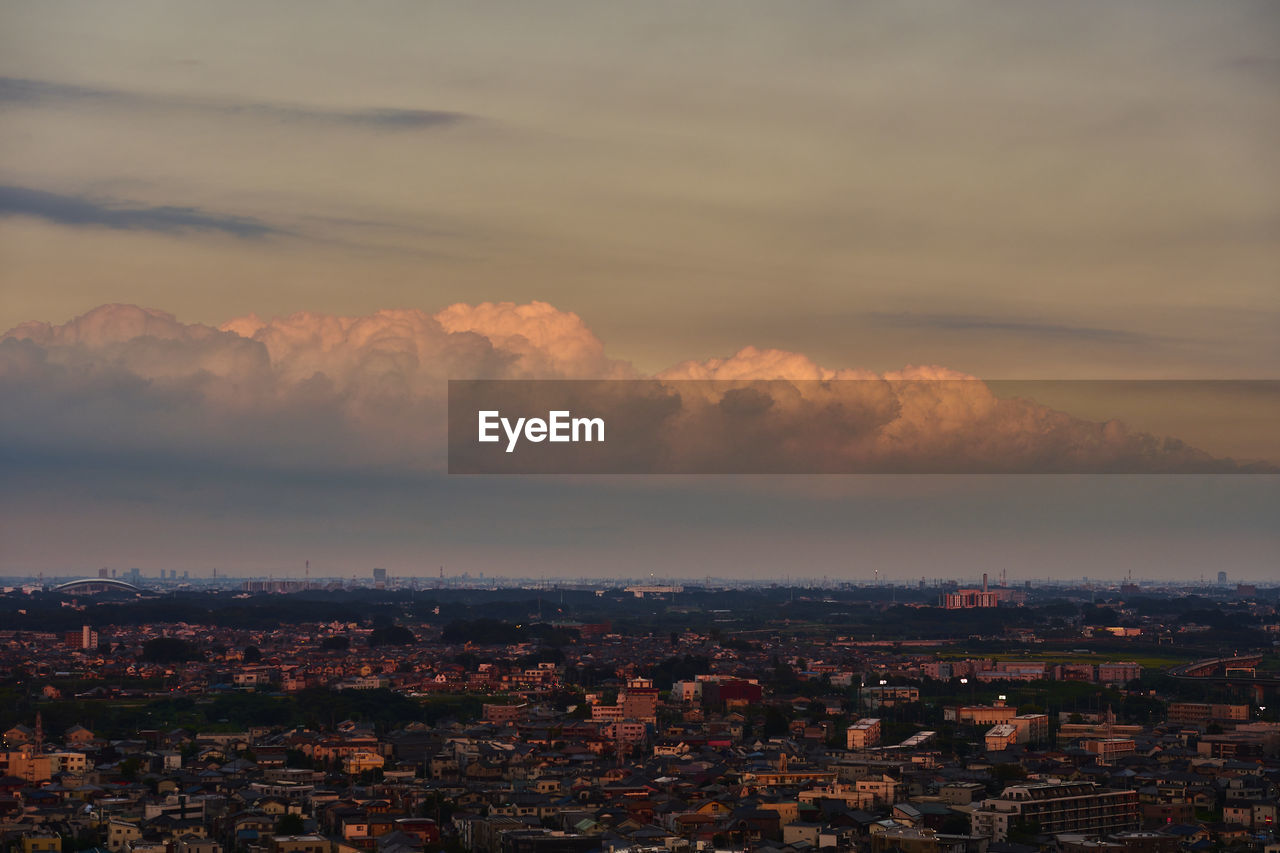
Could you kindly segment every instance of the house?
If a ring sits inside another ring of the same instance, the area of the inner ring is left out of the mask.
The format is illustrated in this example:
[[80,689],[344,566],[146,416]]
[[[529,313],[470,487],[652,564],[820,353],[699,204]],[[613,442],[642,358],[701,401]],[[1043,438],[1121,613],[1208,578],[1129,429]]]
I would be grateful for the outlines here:
[[35,739],[35,731],[31,728],[22,724],[18,724],[3,732],[3,739],[6,744],[10,746],[18,746],[33,743]]
[[58,834],[32,831],[23,835],[20,840],[20,847],[21,853],[62,853],[62,839]]
[[131,843],[142,839],[142,831],[139,825],[122,819],[114,818],[108,821],[105,834],[107,848],[115,853],[120,853],[130,848]]
[[68,745],[85,746],[92,744],[95,739],[93,732],[83,726],[78,724],[70,727],[64,733],[64,740]]

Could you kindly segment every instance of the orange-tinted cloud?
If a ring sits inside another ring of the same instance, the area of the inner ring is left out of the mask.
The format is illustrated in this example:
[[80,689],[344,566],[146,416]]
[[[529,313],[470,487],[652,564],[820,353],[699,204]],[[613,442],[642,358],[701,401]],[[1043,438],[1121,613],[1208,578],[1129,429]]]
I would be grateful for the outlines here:
[[[240,465],[383,467],[414,471],[440,470],[444,462],[446,379],[618,379],[638,376],[629,364],[607,357],[603,344],[577,315],[536,303],[455,304],[433,315],[419,310],[387,310],[359,318],[306,312],[264,320],[251,315],[214,327],[183,323],[163,312],[126,305],[105,305],[61,325],[24,323],[0,339],[0,377],[6,398],[3,435],[12,446],[221,457]],[[1236,470],[1234,465],[1172,440],[1130,430],[1123,423],[1087,421],[1025,400],[1001,398],[976,378],[937,366],[910,367],[881,375],[865,370],[823,368],[801,353],[747,347],[730,357],[678,364],[656,377],[667,400],[650,424],[660,431],[644,451],[664,460],[655,470],[704,472],[757,471],[1173,471]],[[790,380],[735,390],[725,380]]]

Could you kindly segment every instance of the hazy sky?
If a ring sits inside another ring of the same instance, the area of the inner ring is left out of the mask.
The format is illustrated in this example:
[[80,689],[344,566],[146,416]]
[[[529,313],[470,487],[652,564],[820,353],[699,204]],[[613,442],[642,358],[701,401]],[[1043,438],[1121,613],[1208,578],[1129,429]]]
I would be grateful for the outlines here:
[[[869,3],[308,3],[5,3],[0,49],[3,183],[52,196],[2,196],[5,298],[0,323],[66,319],[104,301],[163,307],[192,322],[306,309],[359,315],[390,306],[435,309],[456,301],[540,299],[580,314],[615,352],[651,369],[752,344],[807,351],[824,361],[878,368],[933,362],[989,376],[1276,376],[1280,320],[1280,9],[1273,2]],[[162,214],[107,223],[74,205],[191,209],[205,220],[185,227]]]
[[[1261,2],[857,3],[123,3],[6,2],[0,18],[0,331],[30,320],[61,324],[107,302],[141,305],[214,327],[252,314],[368,317],[385,308],[435,313],[454,303],[545,302],[578,315],[595,344],[576,331],[535,344],[532,359],[571,345],[646,373],[757,348],[789,350],[829,369],[939,365],[989,378],[1280,378],[1280,5]],[[216,400],[179,417],[150,391],[185,363],[225,378],[256,369],[257,350],[207,352],[131,353],[128,371],[91,388],[43,371],[31,350],[12,347],[0,377],[28,399],[9,407],[0,570],[142,565],[198,569],[298,563],[425,565],[446,562],[512,572],[526,561],[611,573],[666,562],[686,573],[771,573],[785,561],[938,576],[1000,560],[1027,578],[1086,565],[1193,577],[1223,561],[1264,576],[1278,561],[1276,478],[1101,481],[1023,480],[1003,487],[868,480],[835,497],[777,486],[740,493],[733,483],[547,486],[555,499],[526,499],[533,485],[423,477],[387,483],[381,469],[327,466],[335,438],[303,424],[302,379],[275,363],[271,381],[288,381],[288,404],[244,433],[279,433],[291,473],[282,479],[199,428]],[[87,356],[97,368],[118,363],[127,317]],[[322,373],[369,378],[369,367],[323,362]],[[486,499],[503,511],[484,527]]]

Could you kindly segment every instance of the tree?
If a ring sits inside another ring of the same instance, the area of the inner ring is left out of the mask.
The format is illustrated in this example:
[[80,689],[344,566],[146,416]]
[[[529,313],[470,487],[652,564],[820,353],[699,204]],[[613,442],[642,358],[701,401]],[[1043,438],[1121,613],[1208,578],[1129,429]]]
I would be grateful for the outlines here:
[[249,664],[256,664],[261,662],[262,658],[262,654],[260,650],[257,646],[252,645],[245,647],[242,658],[244,663]]
[[777,706],[770,705],[765,708],[765,717],[763,731],[765,737],[769,737],[777,735],[786,734],[789,730],[789,719],[787,715],[780,710]]
[[305,831],[305,825],[301,816],[294,813],[286,813],[281,815],[275,825],[274,831],[276,835],[289,835],[294,836],[303,834]]
[[1020,764],[1013,763],[1001,763],[994,766],[992,772],[996,779],[1004,784],[1017,780],[1022,780],[1027,778],[1027,774]]
[[416,636],[406,627],[399,625],[391,625],[375,628],[371,633],[369,639],[369,646],[374,647],[386,645],[402,646],[415,644],[417,640]]
[[178,638],[168,637],[160,637],[146,641],[143,646],[141,660],[154,663],[176,663],[199,659],[203,656],[192,643]]
[[472,643],[478,645],[501,645],[522,642],[528,638],[530,632],[521,626],[514,625],[494,618],[483,617],[473,620],[459,620],[448,623],[442,631],[442,641],[451,644]]
[[314,769],[314,764],[311,758],[303,751],[296,749],[286,749],[285,754],[285,766],[291,768]]
[[119,771],[121,778],[127,782],[136,782],[141,765],[141,759],[135,756],[125,759],[119,766]]
[[331,636],[323,639],[321,643],[321,648],[325,650],[342,651],[348,650],[350,646],[350,639],[346,636]]

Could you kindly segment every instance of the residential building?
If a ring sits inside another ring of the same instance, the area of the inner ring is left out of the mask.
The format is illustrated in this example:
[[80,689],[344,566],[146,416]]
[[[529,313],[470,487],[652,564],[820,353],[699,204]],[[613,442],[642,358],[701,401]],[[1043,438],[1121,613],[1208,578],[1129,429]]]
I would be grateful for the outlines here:
[[1111,833],[1138,828],[1138,796],[1136,790],[1114,790],[1102,788],[1092,782],[1071,782],[1057,783],[1043,782],[1009,786],[997,797],[984,799],[979,808],[970,813],[972,834],[989,836],[994,841],[1007,841],[1011,829],[1024,829],[1046,834],[1073,832]]

